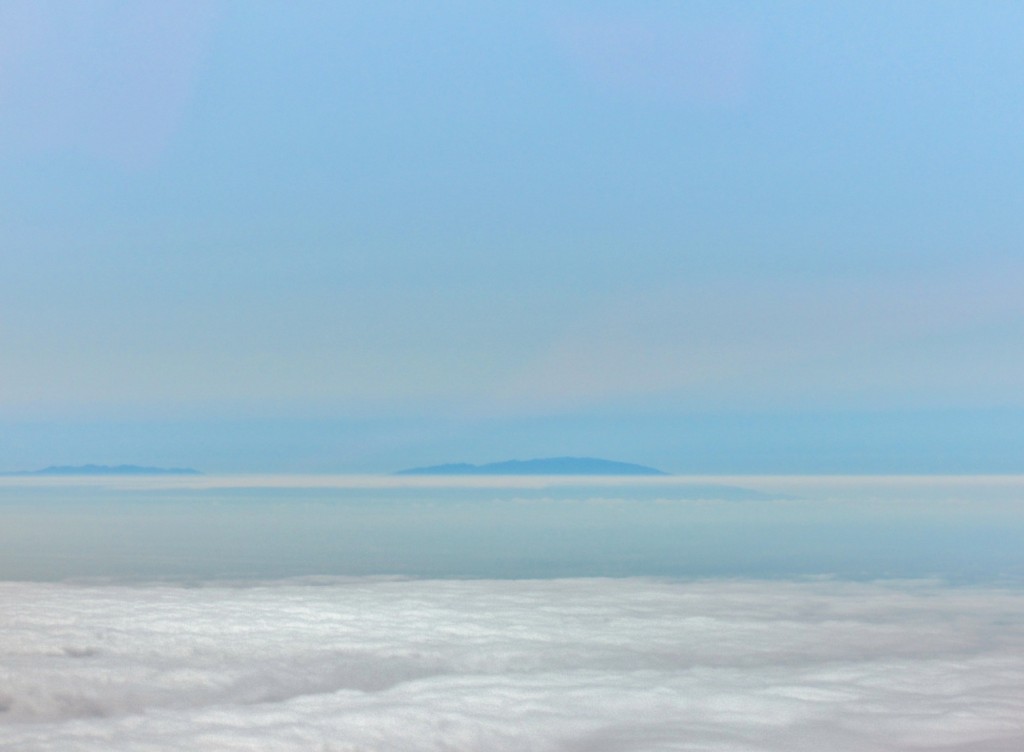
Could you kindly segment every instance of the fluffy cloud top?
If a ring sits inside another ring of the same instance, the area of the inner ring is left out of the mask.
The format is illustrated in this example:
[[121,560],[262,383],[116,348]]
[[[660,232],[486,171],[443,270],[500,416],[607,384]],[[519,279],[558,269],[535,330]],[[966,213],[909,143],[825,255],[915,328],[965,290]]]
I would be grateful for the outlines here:
[[29,751],[147,749],[260,750],[616,750],[1020,750],[1024,737],[1024,594],[1009,590],[954,588],[923,582],[884,583],[618,580],[438,581],[331,579],[197,587],[0,583],[0,748]]

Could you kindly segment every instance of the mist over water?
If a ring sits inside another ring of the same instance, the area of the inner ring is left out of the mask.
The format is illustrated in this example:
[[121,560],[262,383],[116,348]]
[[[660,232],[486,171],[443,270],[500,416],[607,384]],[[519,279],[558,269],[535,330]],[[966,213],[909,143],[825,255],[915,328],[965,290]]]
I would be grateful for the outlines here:
[[139,579],[262,579],[311,575],[399,575],[417,577],[505,578],[588,576],[750,577],[835,576],[844,578],[935,577],[958,582],[1020,581],[1024,574],[1019,542],[1024,539],[1024,479],[1015,476],[968,478],[841,478],[783,477],[630,479],[618,478],[418,478],[319,476],[216,476],[195,478],[122,478],[79,480],[0,480],[0,578],[37,580],[100,577]]

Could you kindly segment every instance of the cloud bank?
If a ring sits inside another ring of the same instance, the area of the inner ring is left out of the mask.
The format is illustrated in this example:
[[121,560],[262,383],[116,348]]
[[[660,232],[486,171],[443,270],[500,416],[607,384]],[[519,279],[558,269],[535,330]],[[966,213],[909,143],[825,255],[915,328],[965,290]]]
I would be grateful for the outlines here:
[[883,583],[611,580],[485,581],[411,581],[367,578],[281,581],[242,586],[119,585],[0,583],[0,748],[29,751],[151,749],[260,750],[557,750],[599,752],[635,750],[1019,750],[1024,741],[1024,593],[1008,590],[948,587],[928,582]]

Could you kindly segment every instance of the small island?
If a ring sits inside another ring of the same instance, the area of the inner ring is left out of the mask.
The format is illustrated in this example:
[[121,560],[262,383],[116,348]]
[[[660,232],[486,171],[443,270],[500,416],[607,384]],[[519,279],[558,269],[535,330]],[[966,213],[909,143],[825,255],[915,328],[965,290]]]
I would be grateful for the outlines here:
[[73,466],[50,466],[37,470],[8,473],[4,475],[35,476],[89,476],[130,475],[201,475],[200,471],[190,468],[172,468],[150,467],[124,464],[114,466],[90,464]]
[[397,471],[397,475],[578,475],[629,476],[664,476],[669,474],[658,469],[637,464],[582,457],[555,457],[526,460],[513,460],[477,465],[465,463],[446,464],[414,468]]

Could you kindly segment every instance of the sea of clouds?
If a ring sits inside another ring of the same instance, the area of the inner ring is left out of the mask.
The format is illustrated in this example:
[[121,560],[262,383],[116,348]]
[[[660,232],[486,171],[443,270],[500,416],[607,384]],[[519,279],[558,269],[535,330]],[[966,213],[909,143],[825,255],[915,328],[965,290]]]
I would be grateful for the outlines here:
[[0,583],[0,749],[25,752],[92,750],[441,750],[606,752],[632,750],[810,751],[919,750],[1018,752],[1024,748],[1024,594],[1020,590],[948,586],[932,582],[885,582],[604,579],[528,580],[422,580],[330,578],[239,584]]

